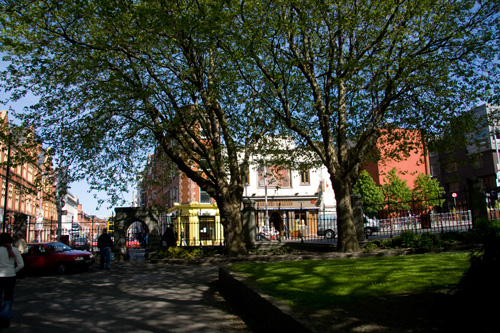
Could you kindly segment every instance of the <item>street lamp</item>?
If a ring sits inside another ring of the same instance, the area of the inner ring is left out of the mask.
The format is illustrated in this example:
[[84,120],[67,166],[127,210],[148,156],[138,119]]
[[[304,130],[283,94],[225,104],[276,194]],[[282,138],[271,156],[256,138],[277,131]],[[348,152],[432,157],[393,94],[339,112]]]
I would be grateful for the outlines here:
[[497,187],[500,187],[500,168],[499,153],[499,149],[497,139],[497,134],[496,136],[497,129],[496,124],[495,122],[494,129],[494,134],[493,132],[495,142],[496,158],[497,163],[496,164],[496,183]]
[[7,161],[6,169],[5,184],[5,196],[4,200],[3,219],[3,223],[2,221],[3,227],[2,225],[4,234],[6,230],[7,216],[7,211],[8,191],[9,184],[10,170],[10,157],[11,147],[10,140],[8,144]]

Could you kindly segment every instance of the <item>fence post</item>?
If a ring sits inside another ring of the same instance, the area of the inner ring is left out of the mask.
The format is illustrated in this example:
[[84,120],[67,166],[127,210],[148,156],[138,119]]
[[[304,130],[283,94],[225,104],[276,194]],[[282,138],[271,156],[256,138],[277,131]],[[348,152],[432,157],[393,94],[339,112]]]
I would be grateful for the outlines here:
[[245,244],[247,248],[255,248],[256,232],[256,210],[255,205],[257,204],[253,201],[248,199],[243,200],[242,221],[243,233]]
[[472,188],[471,194],[472,216],[472,220],[473,226],[477,220],[484,219],[488,219],[488,214],[486,202],[486,198],[482,184],[481,180],[478,178],[473,178],[469,180],[469,188]]
[[353,212],[353,217],[356,230],[357,239],[360,244],[365,242],[365,238],[363,218],[363,210],[361,196],[362,195],[354,194],[351,197],[351,201]]

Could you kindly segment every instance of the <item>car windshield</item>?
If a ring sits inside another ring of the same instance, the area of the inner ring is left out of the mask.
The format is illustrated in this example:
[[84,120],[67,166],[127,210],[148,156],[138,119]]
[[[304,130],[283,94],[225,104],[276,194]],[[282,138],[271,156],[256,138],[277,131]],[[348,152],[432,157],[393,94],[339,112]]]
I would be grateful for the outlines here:
[[72,249],[72,248],[62,243],[49,243],[51,244],[47,244],[47,245],[52,251],[58,253],[56,252],[60,252],[71,251]]

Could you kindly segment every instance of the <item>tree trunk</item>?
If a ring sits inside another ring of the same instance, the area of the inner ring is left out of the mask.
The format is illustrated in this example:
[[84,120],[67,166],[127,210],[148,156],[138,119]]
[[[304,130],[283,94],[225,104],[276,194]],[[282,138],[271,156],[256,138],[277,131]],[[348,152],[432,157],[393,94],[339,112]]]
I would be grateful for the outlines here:
[[350,186],[341,180],[336,182],[338,184],[334,187],[337,204],[337,213],[338,237],[337,250],[344,253],[349,252],[357,252],[361,250],[358,241],[356,229],[354,221],[351,200],[351,190]]
[[226,202],[219,205],[221,222],[224,227],[224,232],[225,242],[224,251],[227,256],[236,256],[246,254],[247,250],[245,245],[243,231],[241,216],[241,202],[233,202]]

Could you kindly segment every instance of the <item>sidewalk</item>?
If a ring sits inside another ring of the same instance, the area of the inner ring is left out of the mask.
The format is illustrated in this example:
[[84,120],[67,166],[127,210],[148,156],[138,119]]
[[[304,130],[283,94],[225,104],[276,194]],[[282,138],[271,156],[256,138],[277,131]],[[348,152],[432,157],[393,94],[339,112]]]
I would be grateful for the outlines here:
[[61,276],[55,275],[29,276],[18,280],[13,308],[14,314],[11,327],[4,331],[13,332],[177,332],[249,332],[248,328],[242,320],[231,312],[231,308],[218,293],[215,289],[215,283],[218,277],[218,265],[197,266],[171,265],[160,263],[153,264],[143,261],[113,262],[111,271],[102,271],[95,265],[86,273],[78,273]]

